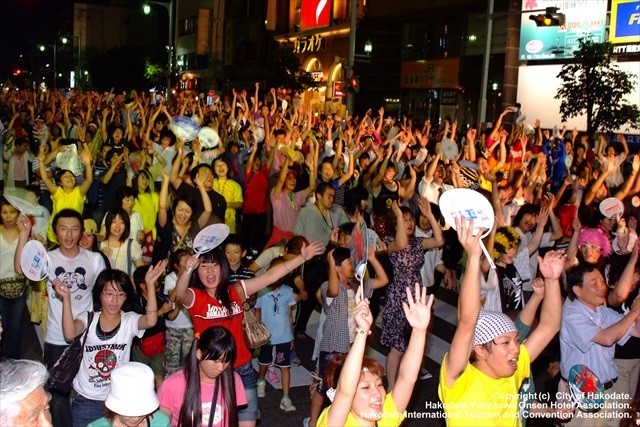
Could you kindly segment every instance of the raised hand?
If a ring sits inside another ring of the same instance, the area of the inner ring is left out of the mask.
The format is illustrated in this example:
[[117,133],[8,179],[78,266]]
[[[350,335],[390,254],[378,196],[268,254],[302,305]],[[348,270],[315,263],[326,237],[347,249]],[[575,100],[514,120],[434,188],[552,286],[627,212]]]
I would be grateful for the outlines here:
[[482,252],[480,245],[480,237],[483,233],[485,229],[480,229],[475,237],[473,234],[474,222],[472,219],[467,223],[466,217],[462,216],[454,218],[459,242],[470,256],[480,256]]
[[368,299],[362,299],[361,291],[362,287],[360,287],[358,292],[360,293],[360,297],[355,299],[357,300],[360,299],[356,306],[354,313],[354,319],[356,323],[358,329],[362,330],[368,334],[372,325],[374,320],[369,307],[369,303]]
[[27,234],[31,231],[32,225],[28,217],[24,214],[20,214],[18,218],[17,219],[17,225],[21,234],[23,233],[27,233]]
[[64,301],[69,298],[70,298],[70,291],[68,287],[59,279],[55,278],[53,282],[53,287],[55,291],[60,297],[62,301]]
[[191,274],[195,268],[196,269],[200,264],[200,260],[197,255],[191,255],[187,260],[185,264],[186,269],[185,270],[186,274]]
[[566,259],[566,255],[565,251],[561,250],[554,250],[546,253],[544,258],[538,256],[539,268],[545,279],[559,279],[563,271]]
[[546,224],[549,217],[550,212],[548,207],[546,206],[545,206],[541,208],[536,221],[538,226],[543,228]]
[[542,297],[544,296],[544,279],[538,277],[532,281],[532,286],[534,294],[538,295]]
[[418,198],[418,205],[420,212],[423,216],[428,217],[431,212],[431,207],[429,201],[426,199],[422,197]]
[[318,255],[320,255],[324,252],[325,248],[323,244],[318,241],[316,241],[302,247],[301,251],[302,259],[309,260]]
[[421,331],[426,331],[431,319],[431,308],[434,300],[434,296],[433,294],[426,298],[426,286],[420,286],[417,282],[414,287],[414,291],[413,296],[410,287],[406,287],[407,302],[403,302],[403,309],[406,318],[410,326],[414,329]]
[[167,264],[167,260],[162,260],[155,265],[156,266],[151,265],[145,275],[145,283],[149,286],[155,285],[158,279],[163,273]]

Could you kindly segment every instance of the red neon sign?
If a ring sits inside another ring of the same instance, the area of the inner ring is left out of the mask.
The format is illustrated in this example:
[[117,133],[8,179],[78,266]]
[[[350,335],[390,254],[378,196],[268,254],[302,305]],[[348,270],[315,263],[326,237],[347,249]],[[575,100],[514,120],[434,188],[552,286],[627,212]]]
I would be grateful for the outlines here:
[[301,18],[300,25],[301,29],[306,29],[331,25],[330,24],[331,10],[331,2],[328,0],[305,0],[301,2]]

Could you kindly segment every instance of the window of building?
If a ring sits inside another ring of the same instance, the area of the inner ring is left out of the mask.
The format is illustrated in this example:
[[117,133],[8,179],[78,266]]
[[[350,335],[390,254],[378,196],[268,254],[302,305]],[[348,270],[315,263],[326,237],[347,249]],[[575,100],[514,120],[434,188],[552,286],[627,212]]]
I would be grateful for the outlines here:
[[195,33],[197,29],[197,16],[193,16],[180,20],[179,25],[179,35],[182,36]]

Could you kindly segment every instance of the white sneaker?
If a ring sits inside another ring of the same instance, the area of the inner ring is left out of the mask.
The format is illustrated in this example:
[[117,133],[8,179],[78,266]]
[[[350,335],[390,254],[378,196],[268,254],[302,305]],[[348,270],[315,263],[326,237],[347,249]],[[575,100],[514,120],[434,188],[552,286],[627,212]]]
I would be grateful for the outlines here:
[[265,397],[265,389],[266,381],[262,379],[263,380],[259,379],[257,381],[257,396],[260,398]]
[[420,369],[419,378],[422,380],[424,380],[432,378],[433,376],[428,370],[423,367]]
[[296,409],[292,402],[288,396],[283,396],[280,402],[280,409],[284,410],[286,412],[295,411]]

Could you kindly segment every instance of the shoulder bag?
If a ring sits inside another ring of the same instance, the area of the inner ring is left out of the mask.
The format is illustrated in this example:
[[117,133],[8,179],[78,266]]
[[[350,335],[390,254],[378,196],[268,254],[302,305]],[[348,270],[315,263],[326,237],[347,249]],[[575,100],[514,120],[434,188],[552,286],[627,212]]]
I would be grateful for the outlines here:
[[268,343],[271,335],[263,323],[259,322],[255,317],[247,300],[243,289],[240,283],[236,282],[233,286],[240,297],[242,301],[243,317],[243,329],[245,342],[250,349],[255,349]]
[[48,379],[45,388],[48,390],[54,390],[64,394],[69,394],[73,386],[73,381],[79,370],[83,355],[83,352],[87,337],[94,316],[94,312],[89,312],[87,325],[83,334],[75,338],[73,342],[63,353],[50,371]]

